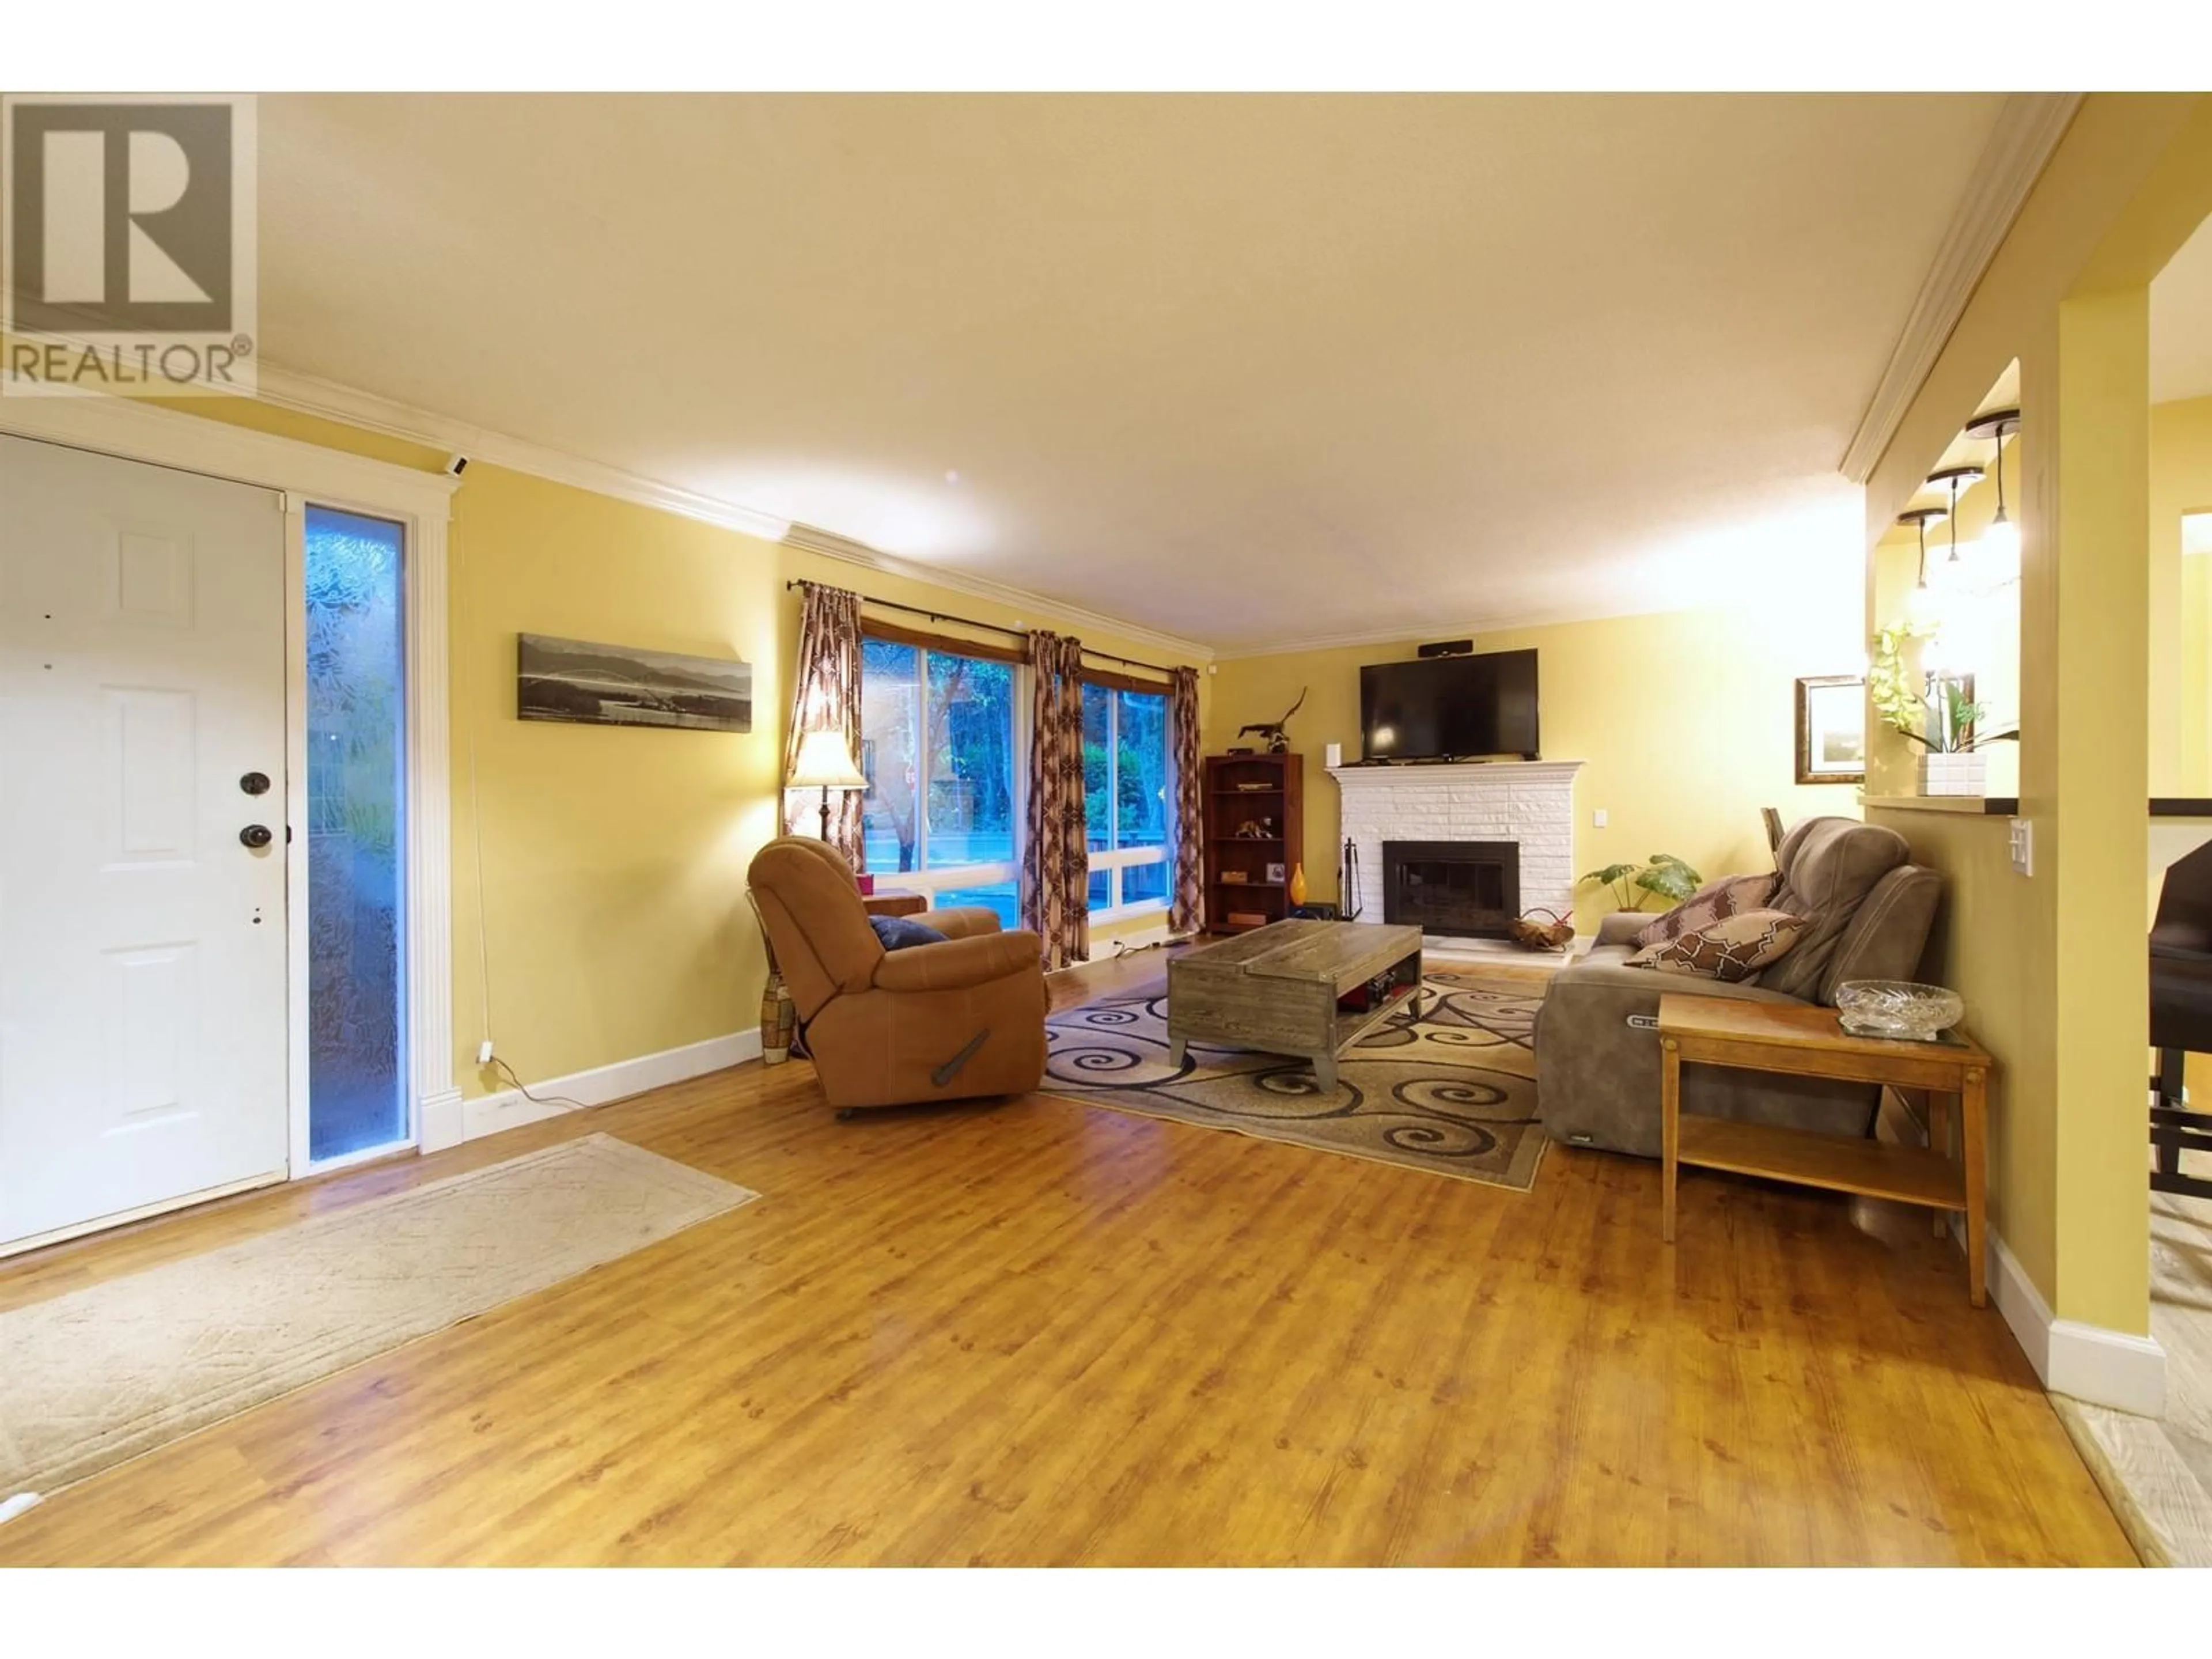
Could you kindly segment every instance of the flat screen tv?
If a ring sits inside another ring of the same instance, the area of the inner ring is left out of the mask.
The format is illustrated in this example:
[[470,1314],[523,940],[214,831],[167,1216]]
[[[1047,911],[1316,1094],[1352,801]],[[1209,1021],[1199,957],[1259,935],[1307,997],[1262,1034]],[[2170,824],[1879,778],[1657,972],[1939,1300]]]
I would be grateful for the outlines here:
[[1527,649],[1366,665],[1361,668],[1362,748],[1368,761],[1414,761],[1510,756],[1539,758],[1537,651]]

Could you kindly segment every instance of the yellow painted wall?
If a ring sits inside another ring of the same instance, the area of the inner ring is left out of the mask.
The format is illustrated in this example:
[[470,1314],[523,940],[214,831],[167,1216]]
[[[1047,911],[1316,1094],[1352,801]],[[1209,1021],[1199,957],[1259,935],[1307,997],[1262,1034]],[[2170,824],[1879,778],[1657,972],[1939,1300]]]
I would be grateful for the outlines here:
[[2212,682],[2206,665],[2212,658],[2212,559],[2182,556],[2180,520],[2185,514],[2212,511],[2212,396],[2154,405],[2150,411],[2150,701],[2151,788],[2154,794],[2202,796],[2212,792]]
[[[2029,1085],[2021,1069],[2049,1064],[2045,1015],[2049,948],[2029,908],[2019,903],[2003,820],[1936,812],[1886,812],[1874,808],[1868,815],[1907,836],[1917,861],[1942,871],[1946,886],[1925,969],[1937,982],[1960,989],[1966,999],[1966,1025],[2002,1062],[1990,1127],[1989,1224],[2023,1264],[2041,1264],[2048,1271],[2056,1262],[2057,1133],[2054,1111],[2022,1109]],[[2047,1299],[2051,1285],[2038,1279]]]
[[[743,1030],[757,1022],[765,955],[743,894],[749,860],[776,828],[782,744],[799,629],[799,599],[784,583],[803,577],[1000,623],[1030,623],[1079,634],[1091,647],[1146,661],[1166,661],[1161,647],[1069,623],[1044,605],[1018,608],[830,558],[479,462],[456,492],[450,541],[455,1074],[471,1097],[502,1085],[473,1061],[485,1025],[485,967],[499,1055],[527,1080],[562,1075]],[[514,715],[516,633],[538,632],[746,659],[756,670],[756,731],[742,735],[521,722]],[[445,458],[424,447],[262,405],[197,398],[175,404],[185,411],[426,471]],[[1098,940],[1149,925],[1140,921],[1097,930]]]
[[[1954,909],[1945,962],[2000,1062],[1993,1200],[2002,1238],[2058,1316],[2133,1333],[2148,1328],[2142,1060],[2147,1000],[2140,931],[2112,921],[2134,914],[2145,878],[2148,761],[2143,664],[2149,659],[2148,435],[2145,290],[2151,276],[2212,209],[2212,98],[2094,94],[2085,101],[1869,483],[1869,618],[1893,556],[1876,544],[2009,361],[2021,365],[2021,800],[2036,840],[2033,878],[2010,872],[2001,821],[1870,811],[1911,839],[1917,856],[1946,872]],[[1871,763],[1879,779],[1910,770],[1903,741],[1877,733]]]
[[[1504,630],[1477,636],[1477,650],[1538,649],[1542,753],[1548,759],[1586,761],[1575,782],[1577,872],[1669,851],[1709,875],[1771,868],[1759,809],[1775,805],[1788,822],[1820,814],[1858,815],[1856,786],[1795,784],[1795,679],[1864,672],[1861,618],[1844,606],[1776,606],[1707,610]],[[1277,719],[1305,686],[1309,700],[1289,724],[1293,744],[1305,757],[1304,863],[1315,897],[1335,897],[1340,847],[1338,787],[1324,769],[1324,744],[1339,742],[1347,761],[1359,757],[1358,669],[1363,664],[1412,659],[1417,641],[1222,660],[1205,737],[1209,754],[1226,749],[1241,724]],[[1590,933],[1614,902],[1606,890],[1585,889],[1577,896],[1576,925]],[[1593,811],[1608,812],[1608,828],[1593,827]]]
[[2212,795],[2212,557],[2196,556],[2182,560],[2182,631],[2184,645],[2180,674],[2179,708],[2174,728],[2179,755],[2162,773],[2154,757],[2153,793],[2197,796]]
[[2148,776],[2144,662],[2148,653],[2148,272],[2137,284],[2073,294],[2059,306],[2057,358],[2057,441],[2055,533],[2045,554],[2049,624],[2057,645],[2028,688],[2025,708],[2057,741],[2023,752],[2023,789],[2050,803],[2055,927],[2059,1262],[2055,1309],[2061,1316],[2132,1333],[2148,1330],[2148,1222],[2145,1177],[2143,1060],[2148,1042],[2148,958],[2141,931],[2115,929],[2113,918],[2135,915],[2146,878]]

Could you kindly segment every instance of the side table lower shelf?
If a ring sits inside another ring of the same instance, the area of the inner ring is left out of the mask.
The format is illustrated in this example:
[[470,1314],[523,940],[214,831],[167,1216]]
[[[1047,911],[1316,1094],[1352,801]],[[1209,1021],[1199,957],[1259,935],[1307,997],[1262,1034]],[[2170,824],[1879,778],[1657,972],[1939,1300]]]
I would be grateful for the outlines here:
[[1942,1210],[1964,1211],[1967,1204],[1965,1175],[1959,1164],[1927,1150],[1683,1113],[1679,1119],[1677,1162]]

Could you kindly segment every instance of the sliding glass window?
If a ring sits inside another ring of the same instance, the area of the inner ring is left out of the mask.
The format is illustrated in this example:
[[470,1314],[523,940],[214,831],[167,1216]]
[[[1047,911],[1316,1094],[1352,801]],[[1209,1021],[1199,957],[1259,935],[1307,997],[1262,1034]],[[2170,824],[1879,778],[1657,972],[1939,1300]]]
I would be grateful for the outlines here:
[[879,886],[921,890],[936,906],[975,905],[993,908],[1008,927],[1018,924],[1015,725],[1017,675],[1012,663],[904,641],[871,636],[863,640],[861,770],[870,781],[864,805],[866,864]]
[[1085,785],[1089,868],[1089,908],[1095,920],[1165,908],[1171,884],[1168,863],[1169,724],[1166,696],[1087,682],[1083,689]]

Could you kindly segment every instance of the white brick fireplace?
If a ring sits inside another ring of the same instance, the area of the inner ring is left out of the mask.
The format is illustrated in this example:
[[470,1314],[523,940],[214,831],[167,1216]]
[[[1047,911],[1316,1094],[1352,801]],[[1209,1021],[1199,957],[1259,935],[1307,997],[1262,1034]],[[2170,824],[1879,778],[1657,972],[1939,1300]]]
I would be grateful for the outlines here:
[[[1572,782],[1581,760],[1332,768],[1340,791],[1340,835],[1355,843],[1360,867],[1358,905],[1362,921],[1380,922],[1384,915],[1382,843],[1389,842],[1487,841],[1516,842],[1519,850],[1521,909],[1547,908],[1565,916],[1574,906]],[[1468,940],[1439,938],[1432,942],[1443,949],[1467,945]]]

